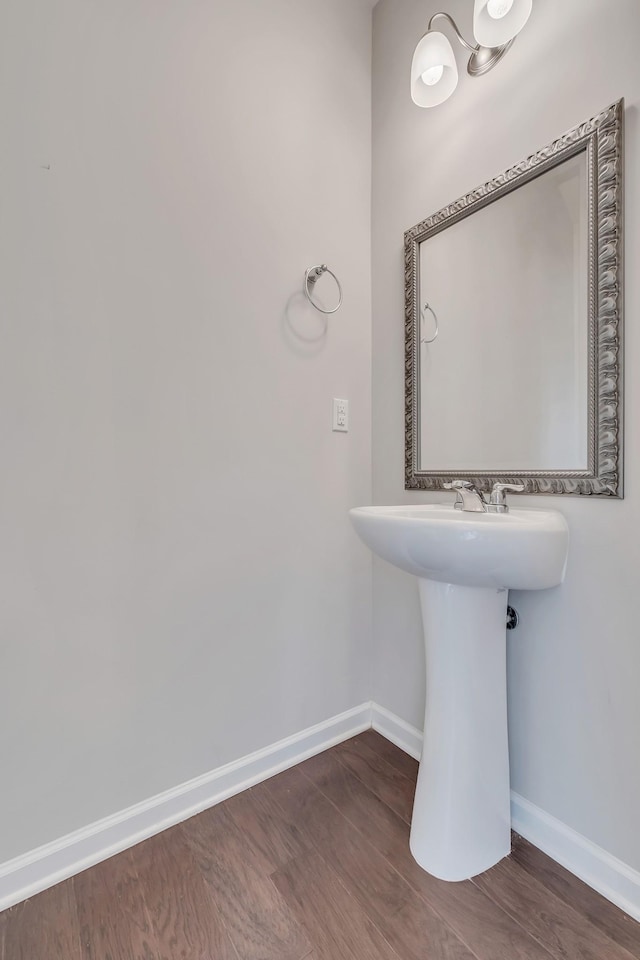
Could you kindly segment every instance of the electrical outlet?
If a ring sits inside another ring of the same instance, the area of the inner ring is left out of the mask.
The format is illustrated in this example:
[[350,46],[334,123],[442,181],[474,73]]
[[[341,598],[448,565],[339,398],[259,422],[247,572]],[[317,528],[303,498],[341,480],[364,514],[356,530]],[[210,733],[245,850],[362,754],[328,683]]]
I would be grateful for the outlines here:
[[348,431],[348,401],[343,399],[333,398],[333,423],[332,427],[333,431],[346,432]]

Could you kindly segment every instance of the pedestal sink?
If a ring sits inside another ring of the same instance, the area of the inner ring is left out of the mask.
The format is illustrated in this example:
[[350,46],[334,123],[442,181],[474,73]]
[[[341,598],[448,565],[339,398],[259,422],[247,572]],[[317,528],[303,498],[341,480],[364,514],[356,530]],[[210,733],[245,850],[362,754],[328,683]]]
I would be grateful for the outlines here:
[[463,512],[450,505],[433,504],[420,506],[364,507],[349,511],[356,531],[369,548],[389,562],[418,577],[426,648],[426,703],[423,746],[411,824],[410,845],[413,856],[425,870],[443,880],[456,881],[472,877],[494,865],[510,852],[510,799],[506,688],[506,622],[508,589],[539,590],[559,585],[564,577],[568,546],[568,529],[564,518],[558,511],[514,509],[502,514]]

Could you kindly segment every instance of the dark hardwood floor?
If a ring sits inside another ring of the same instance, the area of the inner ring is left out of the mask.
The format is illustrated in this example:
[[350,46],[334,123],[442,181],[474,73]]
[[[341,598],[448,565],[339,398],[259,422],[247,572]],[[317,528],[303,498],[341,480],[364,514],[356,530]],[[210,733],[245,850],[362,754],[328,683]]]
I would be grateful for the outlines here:
[[11,909],[0,914],[0,960],[350,960],[640,960],[640,925],[518,836],[511,856],[472,881],[451,884],[433,879],[416,865],[408,850],[408,835],[417,763],[370,730],[259,785]]

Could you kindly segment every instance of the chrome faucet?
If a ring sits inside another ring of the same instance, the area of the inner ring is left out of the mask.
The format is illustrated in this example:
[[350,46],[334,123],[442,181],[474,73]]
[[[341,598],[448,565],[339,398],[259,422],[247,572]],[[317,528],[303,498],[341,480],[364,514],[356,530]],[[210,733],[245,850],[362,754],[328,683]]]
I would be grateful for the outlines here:
[[451,489],[456,491],[456,500],[454,504],[454,508],[467,512],[487,512],[487,504],[481,493],[471,481],[461,480],[453,480],[452,482],[443,484],[443,489]]
[[451,482],[442,484],[444,489],[451,489],[456,491],[456,500],[453,507],[466,512],[476,512],[505,513],[509,510],[505,496],[505,491],[524,492],[524,484],[494,483],[488,502],[472,481],[460,480],[455,480]]

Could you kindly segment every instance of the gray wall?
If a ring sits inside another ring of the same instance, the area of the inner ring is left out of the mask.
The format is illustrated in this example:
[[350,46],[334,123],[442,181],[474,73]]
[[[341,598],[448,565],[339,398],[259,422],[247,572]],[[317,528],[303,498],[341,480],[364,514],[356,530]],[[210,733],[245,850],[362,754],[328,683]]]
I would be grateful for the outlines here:
[[[0,638],[0,862],[369,699],[370,557],[349,528],[347,508],[370,500],[370,94],[371,14],[368,0],[323,0],[321,16],[312,0],[111,0],[4,0],[0,14],[0,113],[2,120],[2,216],[0,220]],[[345,284],[344,307],[326,329],[300,296],[305,266],[327,260]],[[350,399],[351,433],[331,434],[331,397]]]
[[[615,0],[604,7],[600,0],[536,0],[530,21],[506,59],[486,77],[475,81],[466,76],[462,49],[456,46],[461,69],[458,90],[447,103],[430,111],[414,107],[409,94],[409,68],[414,45],[425,30],[429,16],[444,5],[436,0],[381,0],[374,12],[373,163],[373,297],[374,307],[373,424],[374,503],[426,502],[428,496],[403,491],[403,231],[524,157],[620,97],[626,97],[626,412],[626,500],[610,502],[573,498],[546,498],[543,505],[560,509],[570,522],[571,538],[568,574],[564,586],[544,594],[513,594],[512,600],[522,615],[521,627],[509,639],[510,730],[513,786],[521,795],[633,866],[640,869],[640,832],[636,826],[640,800],[640,753],[636,746],[640,720],[640,593],[638,589],[640,508],[640,445],[637,440],[640,388],[632,372],[640,366],[640,341],[636,320],[640,307],[640,279],[634,266],[640,260],[640,140],[638,127],[640,7],[636,0]],[[374,699],[416,726],[423,725],[424,661],[417,591],[412,579],[377,560],[374,564]],[[453,0],[445,5],[468,35],[471,27],[472,0]],[[526,498],[525,506],[541,506],[541,500]]]

